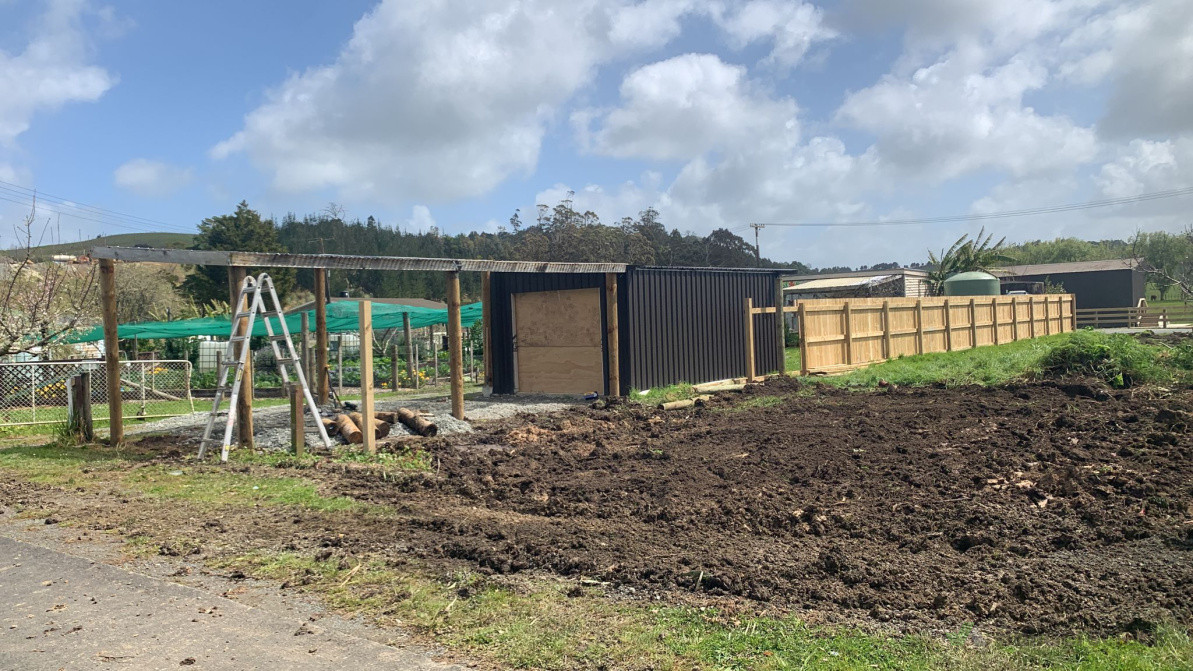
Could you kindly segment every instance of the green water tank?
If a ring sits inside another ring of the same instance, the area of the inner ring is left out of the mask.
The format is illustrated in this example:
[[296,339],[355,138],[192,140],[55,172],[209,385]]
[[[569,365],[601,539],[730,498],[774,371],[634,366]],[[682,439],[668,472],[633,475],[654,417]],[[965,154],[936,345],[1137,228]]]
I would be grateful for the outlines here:
[[972,271],[953,275],[943,282],[944,296],[996,296],[1001,294],[999,279],[988,273],[980,271]]

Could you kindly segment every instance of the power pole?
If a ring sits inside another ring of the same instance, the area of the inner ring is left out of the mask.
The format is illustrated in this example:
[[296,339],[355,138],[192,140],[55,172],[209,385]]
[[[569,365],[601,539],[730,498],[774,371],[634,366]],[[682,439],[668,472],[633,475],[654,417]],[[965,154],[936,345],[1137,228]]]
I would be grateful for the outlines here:
[[759,223],[750,223],[750,227],[754,229],[755,237],[755,250],[756,260],[760,265],[759,231],[766,225]]

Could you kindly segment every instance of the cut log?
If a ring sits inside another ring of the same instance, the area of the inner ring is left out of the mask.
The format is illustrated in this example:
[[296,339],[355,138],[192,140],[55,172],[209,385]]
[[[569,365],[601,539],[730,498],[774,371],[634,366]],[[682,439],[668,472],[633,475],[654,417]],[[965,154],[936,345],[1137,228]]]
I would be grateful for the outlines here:
[[699,389],[699,391],[711,393],[727,391],[739,391],[745,388],[745,384],[731,383],[723,384],[716,386],[710,386]]
[[399,408],[396,413],[399,421],[416,433],[423,436],[428,437],[437,435],[438,428],[435,423],[425,418],[416,412],[406,408]]
[[692,398],[659,404],[658,409],[667,411],[688,408],[698,405],[702,405],[713,397],[710,395],[701,395]]
[[398,422],[397,413],[390,411],[377,411],[374,416],[379,420],[385,421],[392,425]]
[[351,444],[359,444],[363,442],[363,434],[356,423],[346,414],[340,414],[335,417],[335,422],[338,434]]
[[321,417],[320,420],[323,424],[325,429],[329,435],[335,435],[338,431],[338,427],[334,419],[331,418]]
[[[374,431],[374,435],[377,440],[388,435],[391,429],[392,423],[381,419],[377,419],[375,412],[373,421]],[[364,424],[363,417],[360,412],[352,412],[348,414],[351,420],[359,427],[363,427]]]

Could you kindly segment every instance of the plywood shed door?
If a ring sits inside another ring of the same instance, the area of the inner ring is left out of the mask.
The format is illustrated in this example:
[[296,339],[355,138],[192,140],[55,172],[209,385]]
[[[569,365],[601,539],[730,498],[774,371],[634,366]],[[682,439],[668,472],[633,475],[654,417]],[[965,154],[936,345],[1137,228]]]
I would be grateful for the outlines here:
[[515,360],[516,364],[516,389],[520,393],[577,394],[602,391],[604,387],[602,333],[601,288],[519,293],[513,294]]

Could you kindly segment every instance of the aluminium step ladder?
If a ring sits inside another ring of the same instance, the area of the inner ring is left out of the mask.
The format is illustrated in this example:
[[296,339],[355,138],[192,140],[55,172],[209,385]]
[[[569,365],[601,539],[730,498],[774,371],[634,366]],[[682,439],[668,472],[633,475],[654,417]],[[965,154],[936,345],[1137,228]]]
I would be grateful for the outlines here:
[[[268,274],[262,273],[258,278],[246,277],[242,283],[232,318],[232,329],[225,354],[217,374],[218,382],[211,411],[200,446],[198,457],[202,461],[209,445],[221,442],[221,462],[227,462],[233,429],[237,416],[237,404],[246,363],[251,351],[250,341],[256,316],[260,313],[284,386],[291,382],[287,367],[292,365],[312,417],[325,447],[330,449],[332,444],[321,419],[319,409],[314,400],[297,353],[294,347],[274,285]],[[220,404],[229,391],[229,406],[222,441],[212,436]],[[281,333],[275,333],[270,318],[278,320]],[[267,291],[272,305],[267,308],[264,296]],[[281,341],[285,343],[285,356],[280,346]],[[243,323],[245,328],[238,334],[238,327]],[[234,374],[229,385],[228,376],[230,371]]]

